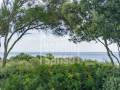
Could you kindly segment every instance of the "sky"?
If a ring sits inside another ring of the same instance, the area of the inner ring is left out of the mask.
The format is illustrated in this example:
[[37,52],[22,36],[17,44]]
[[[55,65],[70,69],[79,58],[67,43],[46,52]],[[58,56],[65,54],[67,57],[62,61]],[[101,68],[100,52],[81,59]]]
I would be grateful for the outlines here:
[[[13,49],[12,52],[106,52],[106,50],[101,43],[91,42],[90,43],[84,42],[78,44],[74,44],[73,42],[68,41],[69,36],[59,37],[55,36],[51,34],[42,32],[36,32],[38,31],[34,32],[23,37],[16,45]],[[113,45],[112,44],[111,48],[113,51],[117,51],[114,49],[117,48]],[[16,37],[13,38],[13,39],[14,40]],[[0,49],[3,50],[3,48]]]
[[[13,49],[12,52],[106,52],[106,50],[103,46],[102,44],[94,42],[86,43],[88,42],[83,42],[78,44],[74,44],[74,43],[68,41],[69,36],[59,37],[55,36],[51,34],[47,34],[42,32],[35,32],[29,35],[24,36],[16,45]],[[115,45],[111,45],[111,49],[114,51],[116,51],[116,49]],[[0,50],[3,51],[3,50],[2,46]],[[0,0],[1,3],[2,0]],[[15,36],[14,39],[16,38]]]

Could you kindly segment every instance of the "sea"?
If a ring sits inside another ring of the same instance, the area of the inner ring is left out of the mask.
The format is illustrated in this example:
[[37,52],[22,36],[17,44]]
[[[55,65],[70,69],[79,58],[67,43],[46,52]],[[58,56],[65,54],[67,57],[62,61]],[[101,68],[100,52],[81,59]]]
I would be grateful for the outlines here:
[[[108,61],[106,62],[109,62],[109,57],[108,57],[106,52],[13,52],[9,54],[8,58],[12,57],[13,56],[19,55],[20,53],[24,53],[34,56],[39,55],[44,56],[49,53],[53,54],[56,58],[59,57],[63,58],[72,57],[77,57],[81,58],[85,60],[90,60],[88,59],[95,60],[104,62]],[[3,54],[4,53],[0,53],[1,58]],[[117,53],[113,53],[116,54],[117,56]]]

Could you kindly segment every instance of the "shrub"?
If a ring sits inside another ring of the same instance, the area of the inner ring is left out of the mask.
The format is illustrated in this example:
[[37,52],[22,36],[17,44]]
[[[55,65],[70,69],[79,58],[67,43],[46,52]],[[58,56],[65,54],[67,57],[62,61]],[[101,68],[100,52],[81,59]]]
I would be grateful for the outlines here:
[[37,56],[35,57],[39,59],[43,57],[39,55],[37,55]]
[[48,53],[47,55],[46,53],[46,57],[50,60],[54,59],[54,56],[50,53]]
[[34,57],[32,56],[27,54],[21,53],[18,55],[10,58],[10,60],[27,60],[28,61]]
[[120,90],[120,77],[116,77],[112,76],[108,78],[107,78],[103,86],[103,90]]
[[[17,63],[13,65],[11,65],[0,71],[0,89],[3,90],[42,90],[102,90],[103,86],[104,83],[104,86],[110,85],[104,80],[108,80],[110,79],[106,79],[107,75],[111,72],[111,66],[109,66],[105,64],[101,64],[96,62],[92,64],[86,61],[81,61],[81,63],[77,64],[59,64],[53,65],[43,64],[39,64],[39,59],[37,60],[32,60],[28,62],[26,61],[20,61],[20,63]],[[116,73],[118,72],[117,70]],[[106,90],[108,89],[103,89]]]
[[120,68],[115,68],[113,69],[112,69],[111,73],[108,73],[108,77],[105,79],[105,83],[103,85],[103,90],[120,90]]

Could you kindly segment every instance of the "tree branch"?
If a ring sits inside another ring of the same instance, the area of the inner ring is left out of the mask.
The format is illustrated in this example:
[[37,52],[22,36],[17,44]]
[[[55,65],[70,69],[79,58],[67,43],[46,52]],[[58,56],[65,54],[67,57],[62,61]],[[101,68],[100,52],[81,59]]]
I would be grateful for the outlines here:
[[29,26],[26,30],[23,31],[21,35],[17,38],[11,46],[7,51],[7,54],[9,54],[12,49],[15,45],[26,33],[28,31],[37,27],[39,27],[43,24],[32,27]]
[[98,41],[102,43],[108,50],[111,55],[116,59],[120,67],[120,62],[117,56],[114,55],[114,54],[107,45],[105,45],[99,38]]
[[107,43],[107,40],[105,38],[104,41],[106,43],[104,43],[99,39],[97,39],[100,43],[104,45],[107,51],[107,53],[114,67],[114,61],[111,55],[110,50]]
[[32,24],[35,20],[32,20],[32,21],[19,28],[17,29],[13,32],[12,33],[9,38],[8,37],[7,44],[8,44],[14,35],[15,34],[19,31]]

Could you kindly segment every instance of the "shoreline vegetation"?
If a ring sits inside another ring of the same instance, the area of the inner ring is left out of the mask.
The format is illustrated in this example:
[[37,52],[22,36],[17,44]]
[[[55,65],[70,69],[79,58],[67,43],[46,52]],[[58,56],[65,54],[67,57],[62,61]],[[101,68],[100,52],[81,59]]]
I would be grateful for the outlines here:
[[[51,53],[47,53],[44,55],[33,55],[35,56],[25,53],[21,53],[19,54],[18,54],[14,56],[9,57],[7,60],[7,64],[9,64],[13,62],[18,62],[19,63],[21,61],[33,61],[34,60],[39,62],[39,64],[46,64],[50,65],[57,64],[78,64],[82,62],[82,61],[87,62],[88,62],[95,63],[93,62],[103,64],[108,64],[112,65],[111,62],[107,61],[108,60],[103,61],[99,61],[95,59],[83,59],[77,56],[69,57],[70,56],[66,57],[56,57]],[[2,64],[2,58],[0,61],[0,64]],[[116,65],[117,67],[117,64]]]
[[111,63],[107,62],[106,63],[102,62],[95,61],[89,60],[83,60],[77,57],[71,58],[62,58],[56,59],[52,54],[48,54],[45,56],[39,56],[39,55],[35,57],[22,53],[21,54],[10,58],[11,59],[6,61],[8,61],[6,65],[6,67],[2,68],[0,66],[0,89],[3,90],[120,90],[120,71],[119,67],[113,67]]

